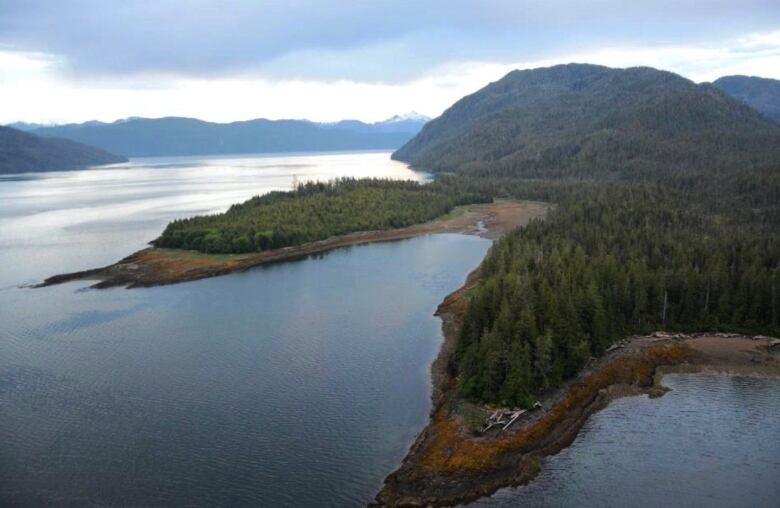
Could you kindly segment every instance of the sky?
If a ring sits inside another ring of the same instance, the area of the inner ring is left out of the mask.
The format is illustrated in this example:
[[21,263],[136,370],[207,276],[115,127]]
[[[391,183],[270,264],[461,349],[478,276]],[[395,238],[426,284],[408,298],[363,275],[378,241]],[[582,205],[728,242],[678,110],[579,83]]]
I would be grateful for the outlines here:
[[109,121],[130,117],[187,116],[222,122],[259,118],[305,118],[320,122],[349,118],[375,122],[410,110],[434,117],[462,97],[513,70],[573,62],[597,63],[614,67],[650,66],[676,72],[699,83],[725,75],[744,74],[780,79],[780,0],[588,0],[491,0],[353,0],[218,1],[207,0],[0,0],[0,122],[66,123],[93,120]]

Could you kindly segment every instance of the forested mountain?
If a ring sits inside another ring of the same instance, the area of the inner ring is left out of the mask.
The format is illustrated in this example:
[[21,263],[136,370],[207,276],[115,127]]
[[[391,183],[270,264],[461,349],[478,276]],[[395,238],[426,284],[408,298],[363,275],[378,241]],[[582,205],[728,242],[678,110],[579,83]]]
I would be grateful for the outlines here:
[[458,204],[500,197],[543,200],[558,203],[548,217],[500,239],[484,262],[480,282],[471,292],[453,364],[463,396],[484,402],[528,406],[540,394],[558,386],[623,336],[659,329],[698,331],[715,330],[780,334],[780,127],[747,105],[708,85],[698,85],[671,73],[645,68],[620,70],[590,65],[567,65],[528,71],[517,71],[454,104],[394,155],[440,173],[431,184],[344,180],[330,185],[310,184],[290,193],[278,193],[252,199],[221,214],[172,222],[157,242],[159,246],[197,249],[206,252],[246,252],[293,245],[358,230],[392,228],[430,219]]
[[126,159],[96,148],[77,143],[69,140],[53,138],[44,138],[9,127],[0,127],[0,174],[5,174],[76,169],[92,165],[116,163],[126,161]]
[[130,157],[188,155],[212,155],[216,154],[367,149],[392,149],[397,148],[417,133],[425,121],[424,117],[401,118],[397,117],[386,121],[369,124],[353,120],[333,123],[316,123],[303,120],[269,120],[261,119],[221,124],[189,118],[168,117],[158,119],[134,118],[111,123],[91,122],[39,128],[31,131],[40,135],[66,138]]
[[415,112],[402,115],[396,115],[381,122],[367,123],[356,120],[344,120],[332,123],[322,123],[316,124],[323,127],[338,128],[362,132],[407,133],[412,136],[418,133],[426,122],[431,119]]
[[442,173],[433,185],[454,191],[553,201],[559,205],[546,219],[510,234],[496,244],[483,265],[481,281],[471,294],[454,362],[462,395],[476,400],[511,405],[529,405],[537,395],[557,386],[623,336],[660,329],[696,331],[716,330],[780,334],[780,127],[753,109],[709,85],[698,85],[671,73],[644,68],[621,70],[589,65],[568,65],[516,72],[463,99],[433,121],[393,156]]
[[570,64],[541,69],[513,71],[500,80],[457,102],[440,117],[429,122],[418,135],[396,152],[393,157],[433,171],[470,170],[522,177],[613,177],[625,179],[657,179],[698,168],[711,171],[734,164],[771,160],[780,141],[780,128],[747,106],[709,85],[698,85],[675,74],[648,68],[614,69],[592,65]]
[[769,118],[780,123],[780,81],[778,80],[758,77],[736,75],[718,78],[712,85],[728,94],[743,101]]
[[41,124],[37,123],[19,122],[16,122],[5,125],[8,127],[23,131],[30,131],[41,128],[47,127],[51,126],[49,125]]

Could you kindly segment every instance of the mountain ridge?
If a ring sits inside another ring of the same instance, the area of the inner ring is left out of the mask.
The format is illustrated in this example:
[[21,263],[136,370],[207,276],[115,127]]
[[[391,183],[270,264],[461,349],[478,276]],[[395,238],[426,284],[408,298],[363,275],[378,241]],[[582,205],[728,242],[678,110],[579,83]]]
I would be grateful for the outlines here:
[[188,117],[133,118],[107,123],[93,121],[89,122],[36,128],[29,132],[46,137],[61,137],[131,157],[190,155],[213,155],[235,153],[255,153],[326,150],[375,149],[395,149],[417,133],[424,123],[424,117],[409,118],[397,116],[382,122],[367,123],[356,120],[346,120],[330,123],[319,123],[306,120],[279,120],[257,119],[224,123],[210,122]]
[[45,138],[9,127],[0,127],[0,174],[14,174],[32,172],[67,170],[77,169],[89,166],[125,162],[127,159],[94,147],[59,138]]
[[712,85],[734,97],[741,100],[774,121],[780,123],[780,80],[754,76],[732,75],[722,77],[714,81]]
[[393,158],[433,171],[498,171],[526,177],[592,177],[595,173],[627,176],[631,172],[648,175],[661,163],[667,173],[679,167],[709,163],[717,165],[726,159],[739,159],[751,164],[771,152],[772,145],[780,146],[780,128],[745,104],[708,84],[697,84],[674,73],[643,67],[616,69],[590,64],[568,64],[544,68],[512,71],[501,79],[458,101],[439,117],[428,122],[418,134],[393,154]]

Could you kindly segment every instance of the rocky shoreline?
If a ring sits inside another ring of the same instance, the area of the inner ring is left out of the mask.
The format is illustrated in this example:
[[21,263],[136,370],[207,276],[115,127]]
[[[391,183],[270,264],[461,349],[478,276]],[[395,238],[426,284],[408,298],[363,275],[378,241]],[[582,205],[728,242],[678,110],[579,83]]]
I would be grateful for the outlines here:
[[466,307],[466,293],[479,281],[479,268],[469,275],[463,287],[445,298],[438,310],[445,338],[440,352],[432,366],[432,409],[429,423],[416,439],[399,468],[389,475],[372,506],[449,506],[469,502],[491,494],[501,488],[521,485],[533,479],[539,471],[542,459],[570,445],[587,419],[617,398],[645,393],[653,397],[664,395],[666,389],[660,384],[663,373],[679,371],[689,372],[712,371],[739,375],[780,376],[780,340],[769,337],[711,333],[686,335],[657,332],[650,336],[628,337],[599,359],[591,362],[581,374],[541,400],[542,409],[523,415],[523,419],[505,432],[478,435],[468,431],[457,409],[456,379],[452,359],[460,326]]

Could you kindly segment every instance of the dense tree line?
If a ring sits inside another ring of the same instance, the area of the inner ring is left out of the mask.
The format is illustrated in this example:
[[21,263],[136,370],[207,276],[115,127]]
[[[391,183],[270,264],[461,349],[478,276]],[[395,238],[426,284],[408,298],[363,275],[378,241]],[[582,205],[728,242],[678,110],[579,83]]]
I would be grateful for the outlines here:
[[746,105],[707,85],[698,85],[675,74],[644,68],[622,70],[576,64],[513,72],[456,103],[393,156],[441,173],[435,184],[445,189],[556,202],[559,206],[544,222],[536,222],[498,242],[483,265],[483,279],[471,294],[456,356],[461,393],[477,400],[527,405],[535,395],[557,386],[622,336],[661,328],[683,330],[723,330],[780,334],[777,317],[780,312],[780,127]]
[[550,216],[498,241],[483,265],[483,279],[472,294],[458,346],[457,364],[462,395],[485,401],[528,405],[534,395],[559,385],[565,378],[575,375],[591,357],[598,357],[615,340],[627,335],[661,329],[690,331],[719,330],[780,334],[780,236],[776,231],[760,234],[748,224],[724,224],[720,218],[696,212],[688,196],[639,185],[611,184],[571,192]]
[[375,179],[340,179],[327,183],[307,183],[290,192],[273,192],[233,206],[225,213],[172,221],[154,243],[161,247],[191,249],[209,253],[247,253],[292,246],[358,231],[381,230],[404,227],[428,221],[451,211],[455,206],[489,200],[487,196],[450,189],[446,192],[410,181],[398,181]]
[[232,207],[227,213],[172,222],[158,241],[158,246],[191,248],[207,252],[246,252],[287,246],[355,231],[401,227],[431,219],[461,204],[505,197],[554,202],[558,207],[543,221],[537,221],[497,242],[484,262],[482,280],[471,293],[455,358],[461,394],[480,401],[528,405],[536,395],[559,385],[621,337],[662,328],[689,331],[721,330],[780,334],[780,127],[712,87],[695,84],[674,74],[648,69],[618,70],[595,66],[569,65],[513,73],[456,103],[393,156],[438,173],[435,182],[423,186],[410,182],[342,180],[328,184],[307,184],[290,193],[272,193]]
[[720,217],[724,221],[733,224],[747,224],[752,229],[774,230],[780,222],[780,143],[776,161],[757,164],[739,164],[709,173],[699,168],[679,169],[672,174],[665,175],[662,164],[657,164],[658,171],[649,175],[635,174],[619,180],[604,179],[592,174],[582,178],[532,178],[522,176],[522,169],[515,173],[498,170],[463,171],[456,174],[440,174],[433,185],[445,191],[462,192],[499,197],[527,199],[559,203],[573,196],[586,197],[588,192],[592,192],[607,185],[628,187],[640,185],[649,191],[667,195],[671,200],[682,203],[691,212]]

